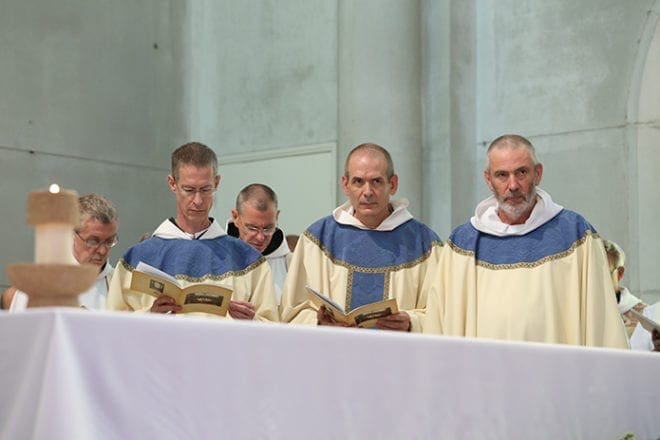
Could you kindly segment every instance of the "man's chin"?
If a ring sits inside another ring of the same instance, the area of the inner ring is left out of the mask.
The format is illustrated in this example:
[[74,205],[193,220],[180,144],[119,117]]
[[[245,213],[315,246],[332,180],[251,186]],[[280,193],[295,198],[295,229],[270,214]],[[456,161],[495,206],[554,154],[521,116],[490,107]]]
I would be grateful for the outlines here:
[[261,253],[265,250],[267,246],[263,245],[262,246],[258,246],[253,244],[250,245],[256,250]]
[[528,204],[524,203],[514,205],[507,203],[503,203],[505,204],[500,204],[499,208],[510,218],[514,220],[520,219],[526,212],[529,207]]

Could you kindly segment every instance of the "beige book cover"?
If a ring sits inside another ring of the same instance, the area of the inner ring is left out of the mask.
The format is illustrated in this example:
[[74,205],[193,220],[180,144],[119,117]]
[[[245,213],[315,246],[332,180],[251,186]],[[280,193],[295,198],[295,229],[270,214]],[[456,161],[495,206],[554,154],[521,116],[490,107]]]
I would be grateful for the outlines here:
[[232,295],[232,290],[228,288],[211,284],[200,283],[182,287],[176,279],[165,273],[144,263],[140,262],[137,267],[132,273],[131,290],[157,297],[164,295],[171,296],[182,309],[180,313],[201,312],[223,316],[227,314],[229,302]]
[[324,305],[326,309],[335,321],[355,326],[368,328],[375,327],[378,319],[394,314],[398,313],[398,308],[395,299],[390,299],[367,304],[356,308],[346,314],[339,305],[323,294],[308,286],[306,286],[309,298],[318,307]]

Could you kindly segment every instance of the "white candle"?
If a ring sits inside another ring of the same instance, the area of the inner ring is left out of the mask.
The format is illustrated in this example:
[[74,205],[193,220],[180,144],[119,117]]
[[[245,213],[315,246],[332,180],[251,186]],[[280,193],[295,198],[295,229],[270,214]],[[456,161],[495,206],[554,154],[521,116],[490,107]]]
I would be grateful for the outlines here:
[[35,264],[77,264],[73,254],[73,235],[74,227],[78,220],[78,205],[77,194],[72,191],[60,190],[58,185],[54,184],[47,190],[39,190],[30,192],[28,199],[28,223],[35,226]]

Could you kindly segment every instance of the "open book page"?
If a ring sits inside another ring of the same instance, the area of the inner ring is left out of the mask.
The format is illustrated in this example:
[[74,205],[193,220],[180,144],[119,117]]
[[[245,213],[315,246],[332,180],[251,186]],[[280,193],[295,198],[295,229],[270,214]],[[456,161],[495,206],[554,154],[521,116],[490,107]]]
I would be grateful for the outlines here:
[[376,320],[399,312],[395,299],[390,299],[367,304],[356,308],[347,313],[343,311],[341,306],[323,294],[308,286],[306,286],[307,291],[311,301],[318,307],[324,305],[329,313],[335,321],[345,323],[350,325],[368,328],[376,326]]
[[184,288],[180,282],[173,277],[149,265],[140,262],[132,274],[130,290],[157,297],[164,295],[171,296],[182,309],[181,313],[201,312],[214,314],[225,317],[232,294],[231,289],[213,284],[202,283],[190,285]]
[[630,311],[638,320],[643,328],[651,333],[654,329],[660,332],[660,323],[657,322],[641,313],[640,313],[633,309],[630,309]]
[[181,287],[179,281],[174,277],[164,272],[159,269],[141,261],[137,265],[136,270],[149,274],[154,275],[169,281],[177,286]]

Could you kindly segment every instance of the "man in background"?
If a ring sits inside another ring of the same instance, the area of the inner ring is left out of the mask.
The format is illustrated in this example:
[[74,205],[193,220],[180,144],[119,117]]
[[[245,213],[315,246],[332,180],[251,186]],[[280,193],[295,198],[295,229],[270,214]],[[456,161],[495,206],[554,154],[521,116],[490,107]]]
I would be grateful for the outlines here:
[[607,256],[611,276],[616,296],[619,311],[621,315],[628,336],[630,337],[638,324],[638,319],[631,310],[635,311],[642,314],[647,305],[634,295],[624,286],[620,283],[623,278],[625,271],[625,254],[619,245],[612,241],[604,239],[603,242]]
[[263,255],[269,263],[274,283],[276,299],[279,305],[282,290],[291,257],[291,253],[285,239],[285,234],[277,225],[279,213],[277,195],[268,185],[254,183],[247,186],[240,191],[236,199],[235,208],[231,210],[231,218],[227,223],[226,228],[229,235],[237,238],[249,244]]
[[[79,264],[91,264],[99,267],[99,274],[95,283],[89,289],[78,296],[79,305],[89,309],[105,309],[107,299],[109,284],[114,268],[108,261],[111,249],[118,243],[118,231],[119,221],[117,211],[112,202],[98,194],[93,193],[78,197],[80,219],[79,223],[74,229],[74,238],[73,255]],[[2,295],[2,307],[9,309],[15,296],[21,297],[26,294],[13,287],[9,287]]]

